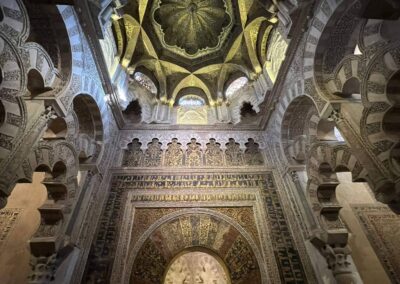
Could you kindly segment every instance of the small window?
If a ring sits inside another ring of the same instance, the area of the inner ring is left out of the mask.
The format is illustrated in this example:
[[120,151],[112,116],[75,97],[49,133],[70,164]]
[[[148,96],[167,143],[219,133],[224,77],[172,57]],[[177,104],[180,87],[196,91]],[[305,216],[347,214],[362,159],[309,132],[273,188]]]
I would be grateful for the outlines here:
[[134,79],[140,84],[147,89],[152,93],[156,95],[157,93],[157,88],[153,81],[146,75],[140,72],[136,72],[134,75]]
[[240,77],[232,82],[227,88],[225,93],[227,98],[231,97],[233,95],[240,89],[245,86],[248,82],[248,79],[245,77]]
[[357,44],[354,51],[354,55],[362,55],[362,53],[358,45]]
[[334,127],[334,133],[337,140],[337,141],[342,142],[344,142],[345,141],[338,128],[336,127]]
[[195,107],[204,106],[205,104],[205,100],[199,96],[195,95],[186,95],[182,97],[181,97],[178,102],[178,105],[181,106]]

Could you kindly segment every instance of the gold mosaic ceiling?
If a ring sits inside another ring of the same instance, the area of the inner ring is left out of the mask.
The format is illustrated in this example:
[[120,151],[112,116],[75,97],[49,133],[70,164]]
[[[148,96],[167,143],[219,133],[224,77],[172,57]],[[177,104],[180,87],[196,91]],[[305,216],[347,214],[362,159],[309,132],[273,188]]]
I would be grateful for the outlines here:
[[114,20],[113,28],[121,64],[132,73],[139,70],[155,80],[158,91],[157,97],[162,101],[172,104],[183,95],[196,89],[211,106],[225,100],[224,93],[228,83],[238,77],[244,76],[253,81],[261,73],[267,57],[268,41],[277,16],[267,11],[266,5],[267,1],[240,0],[130,0],[124,8],[124,15],[119,19]]
[[154,28],[161,41],[165,47],[178,54],[186,57],[193,58],[199,57],[219,49],[221,45],[226,39],[233,25],[233,13],[230,1],[216,0],[158,0],[153,3],[152,15]]

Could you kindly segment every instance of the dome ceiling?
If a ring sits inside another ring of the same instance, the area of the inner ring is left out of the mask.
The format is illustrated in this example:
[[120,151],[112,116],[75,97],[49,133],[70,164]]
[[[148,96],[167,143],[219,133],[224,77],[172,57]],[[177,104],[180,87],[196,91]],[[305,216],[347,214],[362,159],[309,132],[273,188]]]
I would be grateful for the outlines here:
[[238,77],[245,76],[251,81],[257,78],[262,71],[267,59],[268,42],[276,21],[276,15],[268,12],[266,2],[246,0],[129,0],[123,11],[123,16],[113,22],[113,31],[121,64],[131,73],[139,71],[154,79],[158,90],[157,99],[174,106],[178,94],[183,95],[181,91],[197,88],[203,93],[208,104],[213,105],[226,100],[225,93],[228,83]]
[[197,58],[214,51],[218,50],[226,39],[234,23],[233,19],[234,17],[230,1],[218,0],[159,0],[153,2],[152,16],[154,28],[160,40],[165,47],[178,54],[190,58]]

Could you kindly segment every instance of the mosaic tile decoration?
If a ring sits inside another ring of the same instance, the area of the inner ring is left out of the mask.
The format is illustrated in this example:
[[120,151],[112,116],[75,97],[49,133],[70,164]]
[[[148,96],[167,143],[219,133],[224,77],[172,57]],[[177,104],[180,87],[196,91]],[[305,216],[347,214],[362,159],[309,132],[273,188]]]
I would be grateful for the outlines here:
[[275,186],[271,188],[271,184],[266,193],[265,197],[266,205],[266,209],[269,221],[271,225],[271,233],[275,256],[281,276],[282,283],[307,283],[307,281],[298,251],[295,247],[283,209],[277,192]]
[[118,220],[122,218],[127,191],[135,189],[151,189],[156,190],[162,188],[173,188],[178,190],[182,188],[237,188],[256,187],[264,189],[264,197],[266,210],[271,227],[271,239],[276,261],[280,272],[280,276],[282,283],[307,283],[304,269],[298,252],[296,248],[280,201],[272,174],[242,174],[211,174],[169,175],[114,176],[111,185],[111,190],[100,220],[98,227],[97,234],[94,240],[88,260],[86,270],[85,277],[87,281],[96,280],[96,283],[108,283],[110,278],[119,232]]
[[400,283],[400,248],[398,244],[400,237],[400,217],[394,213],[386,206],[362,205],[358,205],[354,206],[351,206],[360,223],[381,263],[385,269],[389,277],[393,283]]

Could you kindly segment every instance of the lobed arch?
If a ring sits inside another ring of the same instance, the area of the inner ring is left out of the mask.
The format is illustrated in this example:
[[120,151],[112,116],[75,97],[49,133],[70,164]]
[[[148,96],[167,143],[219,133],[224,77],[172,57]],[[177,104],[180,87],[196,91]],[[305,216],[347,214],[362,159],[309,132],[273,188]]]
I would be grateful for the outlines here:
[[30,29],[29,37],[27,39],[28,42],[34,42],[41,46],[57,71],[57,75],[54,80],[52,92],[45,94],[48,95],[57,96],[68,84],[71,79],[73,62],[72,61],[72,52],[70,40],[67,30],[67,26],[59,9],[56,5],[34,4],[29,2],[24,3],[29,17]]
[[312,210],[317,218],[319,227],[318,232],[316,232],[316,237],[329,244],[332,241],[330,236],[334,236],[336,244],[340,244],[344,246],[347,244],[348,233],[346,227],[339,218],[339,214],[341,207],[336,198],[336,188],[339,184],[338,178],[336,172],[351,171],[353,182],[370,182],[367,171],[363,167],[357,160],[347,145],[320,142],[312,145],[310,152],[310,158],[307,162],[306,166],[308,177],[306,193]]
[[328,164],[333,171],[344,169],[348,169],[352,173],[352,177],[353,181],[360,180],[364,180],[369,181],[367,172],[361,164],[352,153],[350,149],[347,145],[335,143],[318,142],[318,143],[313,144],[310,150],[310,158],[307,163],[307,170],[308,176],[314,178],[318,178],[319,174],[318,170],[321,163]]
[[387,122],[393,120],[397,121],[396,113],[398,105],[397,95],[398,91],[396,87],[391,87],[397,85],[400,69],[400,63],[396,62],[395,58],[400,51],[398,44],[391,44],[377,54],[371,61],[370,66],[362,83],[362,96],[365,97],[367,102],[363,111],[361,119],[361,135],[374,151],[381,165],[385,168],[387,177],[393,178],[399,174],[397,166],[392,164],[397,160],[393,159],[392,152],[396,153],[397,145],[399,138],[397,134],[393,135],[389,130]]
[[[3,1],[1,4],[2,7],[6,7],[9,11],[9,13],[5,13],[3,8],[3,18],[0,22],[0,31],[7,31],[7,35],[11,35],[11,38],[15,38],[15,42],[25,42],[29,35],[30,30],[29,19],[27,15],[27,11],[24,4],[22,0],[16,0],[15,2],[11,1]],[[17,5],[12,4],[16,3]]]
[[57,162],[62,162],[66,168],[66,172],[62,179],[71,186],[71,192],[67,199],[74,198],[76,187],[75,181],[78,173],[78,157],[73,145],[63,140],[49,140],[47,141],[39,141],[39,143],[21,163],[18,169],[17,167],[16,173],[13,179],[7,181],[7,184],[2,184],[1,198],[1,202],[0,206],[2,207],[6,206],[7,198],[11,193],[16,183],[22,181],[31,183],[33,173],[39,169],[44,169],[50,173],[53,169],[58,170]]
[[364,75],[364,71],[366,67],[365,62],[359,55],[351,55],[344,57],[341,62],[339,62],[334,71],[332,77],[333,79],[329,80],[325,85],[330,95],[330,99],[346,99],[344,100],[353,99],[361,100],[361,84]]

